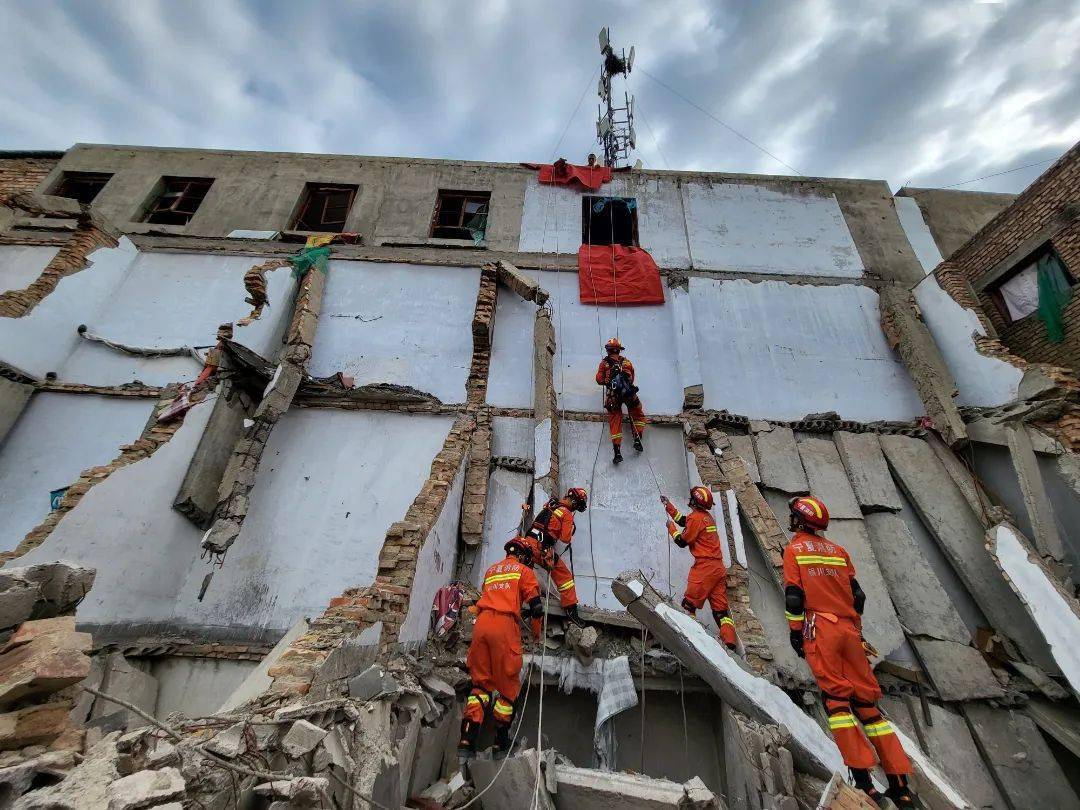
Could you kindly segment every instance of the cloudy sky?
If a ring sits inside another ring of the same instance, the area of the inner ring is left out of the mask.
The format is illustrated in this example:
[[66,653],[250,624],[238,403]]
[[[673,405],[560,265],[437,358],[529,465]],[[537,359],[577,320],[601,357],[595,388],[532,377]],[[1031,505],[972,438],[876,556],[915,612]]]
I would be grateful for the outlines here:
[[0,149],[64,149],[75,141],[516,161],[549,161],[554,151],[577,161],[593,148],[599,27],[609,24],[616,46],[636,45],[637,60],[627,85],[638,101],[638,155],[648,167],[787,174],[789,169],[723,127],[675,93],[691,100],[802,174],[887,179],[891,185],[945,186],[1029,164],[1040,165],[959,187],[1017,192],[1080,137],[1080,11],[1075,0],[981,3],[958,0],[876,0],[872,3],[819,0],[776,2],[515,0],[433,0],[429,2],[262,2],[238,0],[102,1],[0,0],[6,35],[0,57]]

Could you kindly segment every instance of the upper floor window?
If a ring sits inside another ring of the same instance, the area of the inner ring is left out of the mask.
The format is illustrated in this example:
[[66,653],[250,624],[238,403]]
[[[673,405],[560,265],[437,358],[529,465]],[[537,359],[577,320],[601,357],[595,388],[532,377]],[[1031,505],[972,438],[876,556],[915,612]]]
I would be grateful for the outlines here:
[[96,197],[113,175],[109,173],[75,172],[64,172],[60,181],[52,192],[53,196],[70,198],[84,204],[90,204]]
[[439,190],[432,220],[430,237],[471,240],[478,245],[485,240],[490,202],[490,192]]
[[292,230],[341,233],[344,229],[346,219],[354,201],[359,186],[352,185],[308,183],[305,188],[297,216],[292,226]]
[[1019,267],[987,290],[1000,313],[1011,324],[1039,311],[1043,320],[1059,318],[1061,309],[1068,300],[1075,282],[1055,252],[1048,246],[1019,263]]
[[597,245],[617,244],[627,246],[636,246],[638,241],[637,204],[635,198],[593,196],[587,195],[582,197],[582,244]]
[[150,223],[172,225],[186,225],[198,209],[213,182],[213,178],[162,177],[161,192],[146,214],[144,221]]

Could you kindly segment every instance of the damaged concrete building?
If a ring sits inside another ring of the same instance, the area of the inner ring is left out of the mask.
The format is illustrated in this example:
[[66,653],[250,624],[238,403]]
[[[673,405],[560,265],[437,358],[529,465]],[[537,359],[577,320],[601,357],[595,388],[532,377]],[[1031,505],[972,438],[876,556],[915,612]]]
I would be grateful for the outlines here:
[[[0,604],[6,641],[0,655],[0,795],[20,807],[462,807],[551,807],[854,808],[810,671],[789,647],[780,569],[789,497],[810,491],[829,504],[832,536],[850,551],[867,597],[864,633],[881,655],[882,708],[916,754],[916,786],[929,808],[1080,807],[1080,618],[1074,570],[1080,559],[1080,324],[1068,289],[1080,275],[1080,147],[1074,147],[1020,196],[904,188],[896,197],[883,181],[619,169],[597,192],[539,183],[536,168],[518,164],[77,144],[65,153],[0,153]],[[569,485],[588,488],[591,508],[579,518],[572,563],[588,639],[565,628],[553,597],[546,640],[528,646],[520,735],[527,753],[474,766],[471,784],[458,773],[455,749],[471,614],[444,638],[431,633],[432,602],[441,587],[462,582],[468,603],[523,515]],[[704,611],[704,628],[676,610],[692,560],[667,540],[658,490],[677,500],[699,483],[714,490],[740,651],[729,657]],[[645,248],[660,269],[663,304],[625,307],[581,303],[578,249],[608,228],[609,242]],[[626,344],[650,421],[643,451],[612,467],[596,364],[611,335]],[[1040,271],[1065,283],[1054,339],[1038,295]]]

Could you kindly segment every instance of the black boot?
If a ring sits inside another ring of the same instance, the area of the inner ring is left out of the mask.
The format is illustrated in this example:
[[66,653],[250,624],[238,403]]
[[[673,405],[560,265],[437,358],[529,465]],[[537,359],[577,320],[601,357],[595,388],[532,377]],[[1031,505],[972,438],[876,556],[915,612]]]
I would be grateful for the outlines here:
[[482,725],[466,718],[461,721],[461,730],[458,748],[459,757],[475,755],[477,742]]
[[510,729],[511,723],[507,722],[500,722],[496,724],[495,738],[493,751],[494,757],[501,758],[507,756],[510,752],[511,743],[510,734]]
[[869,770],[851,768],[852,780],[856,788],[860,790],[879,806],[883,806],[885,798],[874,786],[870,774]]
[[639,452],[643,451],[643,446],[642,441],[640,435],[635,435],[633,439],[633,445],[635,450]]
[[579,613],[577,603],[564,608],[564,612],[568,620],[572,623],[580,627],[584,627],[585,625]]
[[614,453],[613,462],[614,464],[618,464],[623,461],[623,457],[621,453],[620,445],[616,444],[613,444]]
[[908,786],[906,776],[900,775],[887,775],[889,786],[885,794],[900,810],[915,807],[915,799]]

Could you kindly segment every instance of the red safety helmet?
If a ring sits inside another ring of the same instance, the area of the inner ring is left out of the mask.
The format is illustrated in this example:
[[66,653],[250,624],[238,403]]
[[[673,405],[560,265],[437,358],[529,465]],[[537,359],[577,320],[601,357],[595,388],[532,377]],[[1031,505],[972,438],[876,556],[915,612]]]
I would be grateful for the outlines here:
[[829,513],[824,503],[816,497],[810,496],[796,496],[789,500],[789,509],[793,517],[813,528],[824,530],[829,525]]
[[567,490],[566,499],[571,501],[574,511],[582,512],[586,510],[588,502],[588,497],[586,489],[581,487],[574,487]]
[[618,339],[613,337],[608,340],[605,344],[605,348],[608,352],[615,351],[621,351],[624,347],[619,341]]
[[697,506],[704,509],[711,509],[715,504],[713,493],[708,487],[702,486],[691,487],[689,499],[691,506]]
[[532,550],[522,537],[516,536],[504,544],[504,551],[509,555],[517,556],[525,566],[531,566],[533,561]]

